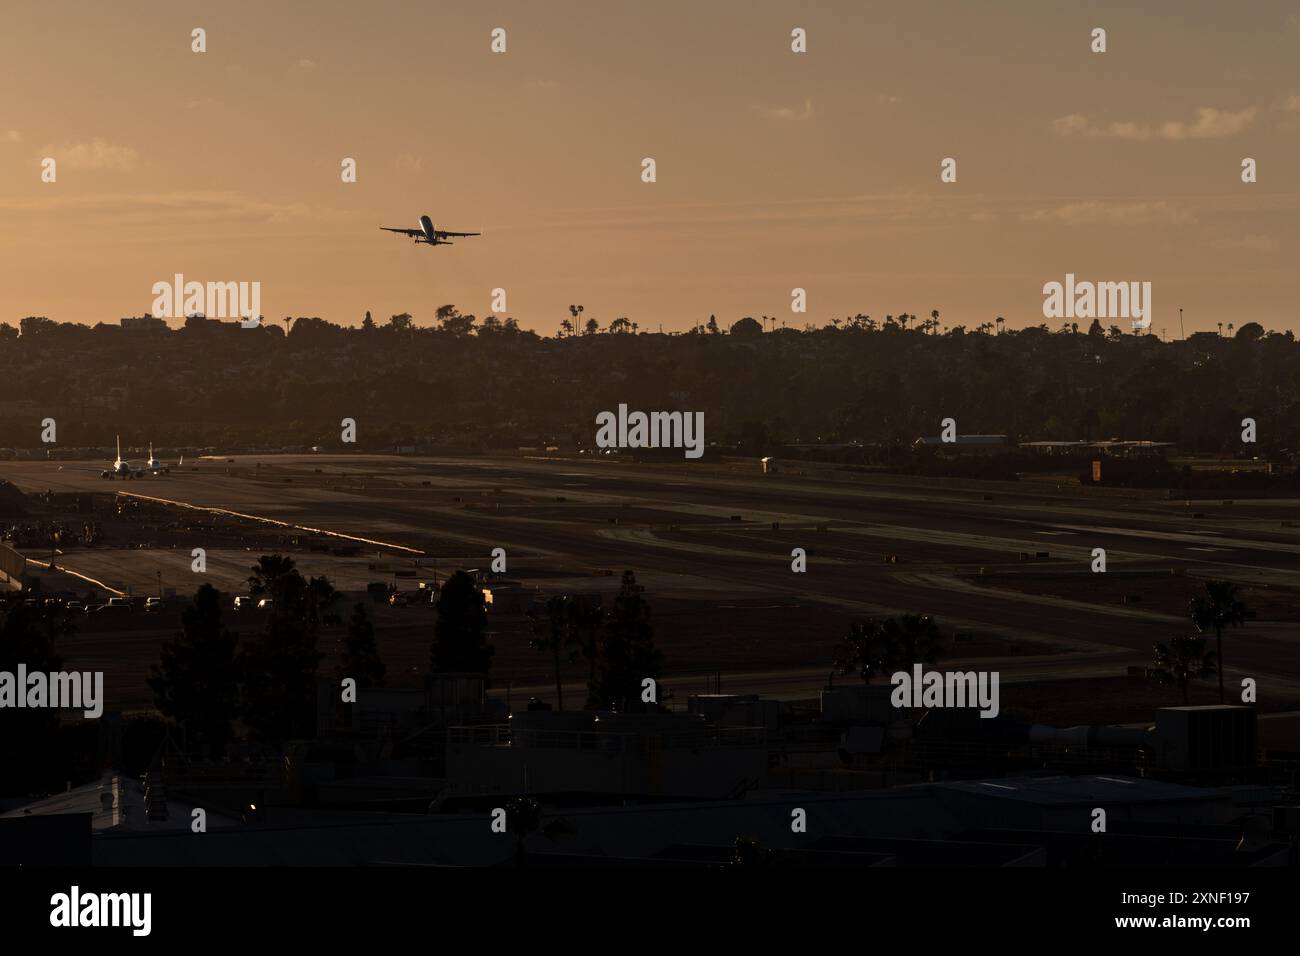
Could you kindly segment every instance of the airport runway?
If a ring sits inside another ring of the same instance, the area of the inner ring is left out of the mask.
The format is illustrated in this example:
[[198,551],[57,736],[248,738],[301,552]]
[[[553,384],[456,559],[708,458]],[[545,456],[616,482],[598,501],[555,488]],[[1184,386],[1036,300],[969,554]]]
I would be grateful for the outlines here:
[[[166,475],[130,481],[103,481],[95,463],[5,462],[0,473],[24,491],[111,491],[194,508],[212,509],[356,539],[377,550],[487,568],[492,547],[505,547],[512,567],[562,577],[633,568],[648,586],[817,603],[851,617],[906,612],[931,614],[948,629],[988,631],[1118,666],[1149,662],[1152,643],[1187,631],[1184,597],[1164,605],[1120,603],[1128,573],[1181,576],[1188,597],[1208,578],[1226,578],[1268,594],[1271,611],[1224,638],[1229,668],[1281,690],[1300,678],[1300,527],[1300,501],[1181,502],[1142,492],[1085,489],[1076,484],[988,483],[827,472],[763,475],[754,469],[691,462],[642,464],[596,459],[386,457],[359,455],[244,456],[200,461]],[[1082,593],[1038,594],[1006,584],[1046,566],[1087,576],[1094,548],[1105,548],[1114,593],[1103,600]],[[791,549],[807,549],[807,573],[791,571]],[[183,591],[194,586],[183,563],[171,585]],[[987,585],[978,579],[981,567],[998,576]],[[77,570],[77,554],[64,556],[64,565]],[[1048,551],[1047,561],[1020,559]],[[298,563],[310,571],[310,554]]]

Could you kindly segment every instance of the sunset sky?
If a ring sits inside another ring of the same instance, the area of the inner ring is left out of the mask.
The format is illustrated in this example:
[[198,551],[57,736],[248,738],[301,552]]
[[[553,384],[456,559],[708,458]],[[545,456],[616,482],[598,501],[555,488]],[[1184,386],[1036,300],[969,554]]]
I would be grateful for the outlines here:
[[[0,322],[33,314],[91,323],[148,311],[155,281],[260,281],[265,316],[314,315],[347,325],[408,310],[424,325],[443,302],[485,316],[494,286],[507,289],[509,315],[549,335],[576,302],[603,324],[624,315],[646,329],[769,314],[798,326],[856,313],[941,312],[943,323],[973,326],[1002,314],[1013,327],[1042,322],[1043,283],[1064,279],[1152,282],[1155,331],[1176,336],[1181,305],[1188,333],[1230,322],[1298,329],[1300,288],[1300,5],[1293,3],[1024,3],[561,0],[557,2],[76,2],[6,0],[0,33]],[[440,228],[484,233],[446,248],[420,247],[377,227],[414,225],[423,212]],[[791,288],[808,290],[808,315],[790,312]],[[792,28],[808,30],[808,53],[790,52]],[[340,182],[342,158],[358,160],[358,183]],[[1092,28],[1106,28],[1108,53],[1090,53]],[[492,28],[507,29],[507,53],[489,52]],[[939,182],[942,158],[957,159],[957,183]],[[1257,159],[1259,182],[1241,183],[1242,158]],[[641,158],[657,160],[658,182],[641,183]],[[44,156],[58,160],[57,183],[40,181]],[[192,28],[207,30],[207,53],[191,53]]]

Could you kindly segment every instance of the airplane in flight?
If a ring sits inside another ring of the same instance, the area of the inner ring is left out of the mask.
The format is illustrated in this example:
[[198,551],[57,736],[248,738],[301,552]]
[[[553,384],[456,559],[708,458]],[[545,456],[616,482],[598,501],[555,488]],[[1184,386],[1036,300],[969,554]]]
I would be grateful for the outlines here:
[[419,229],[412,229],[392,227],[379,227],[385,231],[390,231],[412,237],[417,244],[423,242],[431,245],[448,244],[454,244],[445,240],[449,237],[469,237],[482,235],[475,232],[459,232],[439,230],[435,228],[429,216],[423,214],[419,220]]

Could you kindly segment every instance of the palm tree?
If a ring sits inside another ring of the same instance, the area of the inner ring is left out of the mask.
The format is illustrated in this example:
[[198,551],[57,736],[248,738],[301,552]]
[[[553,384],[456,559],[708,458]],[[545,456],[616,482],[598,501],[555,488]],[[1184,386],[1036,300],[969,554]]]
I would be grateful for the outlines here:
[[1216,655],[1220,703],[1225,702],[1222,656],[1222,633],[1225,627],[1244,625],[1246,618],[1247,608],[1238,598],[1238,588],[1228,581],[1208,581],[1205,585],[1206,594],[1193,599],[1190,606],[1191,618],[1198,631],[1204,633],[1213,628],[1216,636]]
[[1157,643],[1153,645],[1154,655],[1154,664],[1157,669],[1155,676],[1163,684],[1170,684],[1181,688],[1185,705],[1189,704],[1189,686],[1193,680],[1209,678],[1214,675],[1216,668],[1216,656],[1214,652],[1206,652],[1206,638],[1193,635],[1181,635],[1173,638],[1167,643]]
[[264,555],[259,558],[258,564],[250,568],[251,574],[248,579],[250,595],[256,597],[272,594],[279,582],[296,572],[295,562],[289,556],[278,555]]

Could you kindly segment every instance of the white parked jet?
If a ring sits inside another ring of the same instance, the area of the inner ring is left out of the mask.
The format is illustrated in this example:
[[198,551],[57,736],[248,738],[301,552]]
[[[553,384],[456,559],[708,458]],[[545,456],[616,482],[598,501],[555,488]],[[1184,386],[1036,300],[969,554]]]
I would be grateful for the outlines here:
[[431,245],[446,244],[455,244],[445,241],[447,237],[469,237],[482,235],[475,232],[459,232],[439,230],[435,228],[429,216],[423,214],[419,219],[419,229],[412,229],[393,227],[380,227],[381,230],[399,233],[412,237],[417,244],[423,242]]
[[120,434],[117,438],[117,448],[116,459],[111,468],[101,472],[101,477],[113,479],[120,477],[124,479],[134,478],[141,474],[133,469],[128,461],[123,460],[121,456],[120,439]]
[[149,457],[144,466],[144,470],[154,474],[165,474],[169,472],[169,467],[154,457],[152,443],[149,444]]

